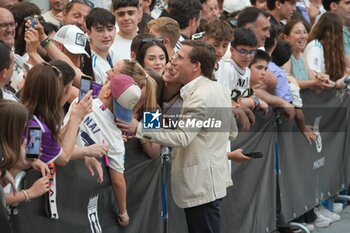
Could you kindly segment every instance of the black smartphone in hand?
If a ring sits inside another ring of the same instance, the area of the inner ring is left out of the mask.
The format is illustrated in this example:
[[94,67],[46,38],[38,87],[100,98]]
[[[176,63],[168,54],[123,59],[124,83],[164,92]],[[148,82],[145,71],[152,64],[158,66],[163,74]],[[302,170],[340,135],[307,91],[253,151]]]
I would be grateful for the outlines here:
[[253,158],[262,158],[263,156],[264,155],[260,152],[253,152],[249,153],[243,153],[245,156]]
[[28,140],[27,144],[26,157],[29,159],[35,159],[39,158],[41,145],[42,135],[42,131],[40,127],[34,127],[30,126],[29,128],[28,126]]
[[79,97],[78,101],[80,102],[91,88],[92,88],[92,78],[89,76],[82,76],[81,79],[80,86]]

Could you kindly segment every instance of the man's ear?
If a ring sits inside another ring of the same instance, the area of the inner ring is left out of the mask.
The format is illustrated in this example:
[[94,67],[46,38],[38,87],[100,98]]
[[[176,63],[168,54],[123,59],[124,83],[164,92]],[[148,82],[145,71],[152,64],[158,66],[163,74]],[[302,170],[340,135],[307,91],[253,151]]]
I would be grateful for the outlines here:
[[197,63],[192,63],[193,69],[195,71],[197,71],[201,69],[201,63],[199,62],[195,62]]
[[131,50],[130,55],[131,60],[135,60],[136,59],[136,55],[134,51],[132,51]]
[[331,2],[330,6],[330,10],[333,11],[335,11],[337,9],[338,5],[336,2]]
[[275,9],[276,9],[280,10],[281,8],[281,4],[283,4],[279,1],[275,1]]
[[199,19],[195,18],[191,18],[193,19],[190,19],[189,24],[192,28],[197,26],[198,22]]
[[249,23],[244,26],[244,27],[253,31],[254,31],[255,27],[254,23]]
[[165,47],[169,45],[170,47],[170,39],[168,38],[163,38],[163,43]]
[[7,77],[7,73],[8,69],[6,68],[4,68],[4,69],[0,71],[0,87],[5,85],[7,83],[4,83]]

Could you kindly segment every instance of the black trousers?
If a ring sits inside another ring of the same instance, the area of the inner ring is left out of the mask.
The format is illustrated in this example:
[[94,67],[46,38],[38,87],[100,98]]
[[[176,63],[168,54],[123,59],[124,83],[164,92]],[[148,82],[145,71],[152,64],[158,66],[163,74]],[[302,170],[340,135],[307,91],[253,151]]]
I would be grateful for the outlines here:
[[221,220],[220,211],[220,205],[222,201],[222,198],[202,205],[184,209],[185,211],[186,219],[189,233],[220,233],[220,218]]

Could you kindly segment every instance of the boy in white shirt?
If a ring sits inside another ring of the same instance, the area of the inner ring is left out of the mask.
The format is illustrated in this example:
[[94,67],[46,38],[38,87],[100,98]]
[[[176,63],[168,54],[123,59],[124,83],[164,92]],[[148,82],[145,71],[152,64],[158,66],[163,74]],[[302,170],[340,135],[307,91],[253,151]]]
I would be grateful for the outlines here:
[[113,44],[111,48],[110,47],[110,52],[113,64],[115,64],[119,61],[125,59],[130,59],[130,55],[131,51],[130,49],[131,43],[133,39],[137,34],[138,28],[137,26],[141,19],[142,15],[142,11],[140,7],[139,0],[115,0],[113,3],[113,10],[119,30],[116,36]]
[[87,15],[86,19],[87,33],[90,39],[91,53],[92,65],[94,73],[95,81],[99,84],[103,84],[107,80],[107,76],[106,72],[113,67],[111,56],[109,53],[109,49],[114,41],[115,35],[116,30],[114,25],[115,21],[115,16],[110,12],[102,8],[95,8]]
[[[97,98],[93,100],[92,111],[90,114],[86,115],[79,127],[79,132],[75,143],[80,146],[88,146],[97,143],[107,144],[108,150],[108,162],[109,172],[115,197],[116,203],[118,207],[118,221],[121,226],[126,226],[129,222],[129,217],[126,208],[126,185],[124,177],[124,169],[125,149],[122,137],[122,133],[115,123],[115,119],[117,118],[127,122],[132,116],[132,110],[141,97],[141,90],[130,76],[124,75],[119,75],[112,78],[104,84]],[[71,108],[65,117],[69,116]]]

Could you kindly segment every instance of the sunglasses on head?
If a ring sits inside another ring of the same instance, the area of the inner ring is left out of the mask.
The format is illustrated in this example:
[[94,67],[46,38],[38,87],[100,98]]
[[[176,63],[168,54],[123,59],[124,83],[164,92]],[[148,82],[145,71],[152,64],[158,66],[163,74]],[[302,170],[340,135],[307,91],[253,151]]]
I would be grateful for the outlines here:
[[60,70],[55,66],[51,65],[51,64],[46,62],[42,62],[42,65],[47,66],[49,66],[54,72],[58,78],[62,78],[62,74]]

